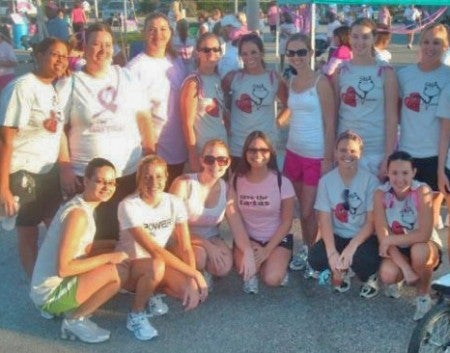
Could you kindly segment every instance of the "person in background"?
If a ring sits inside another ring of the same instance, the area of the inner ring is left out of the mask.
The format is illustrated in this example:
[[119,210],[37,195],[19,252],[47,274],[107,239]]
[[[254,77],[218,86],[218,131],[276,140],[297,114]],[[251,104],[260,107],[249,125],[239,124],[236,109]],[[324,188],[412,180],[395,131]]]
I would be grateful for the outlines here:
[[[64,111],[70,92],[67,82],[63,77],[66,73],[68,52],[67,44],[61,40],[53,37],[48,37],[34,47],[36,66],[35,70],[23,75],[9,83],[2,92],[0,100],[0,205],[7,216],[17,215],[16,225],[18,238],[17,242],[21,264],[27,276],[31,278],[38,250],[39,225],[42,221],[48,226],[62,199],[60,189],[59,171],[57,163],[61,149],[63,136],[63,127],[66,120]],[[19,197],[19,210],[14,196]]]
[[208,18],[208,14],[204,11],[199,11],[197,15],[198,25],[198,30],[197,37],[201,36],[203,34],[208,32],[209,31]]
[[389,28],[391,27],[392,19],[388,6],[381,6],[379,11],[378,14],[378,23],[382,24],[388,27]]
[[420,11],[413,5],[411,5],[406,7],[403,15],[405,28],[407,30],[411,32],[407,34],[407,40],[408,42],[407,47],[408,49],[412,49],[414,38],[414,31],[417,27],[421,16]]
[[[342,26],[341,22],[339,21],[335,12],[328,11],[326,14],[327,23],[327,36],[328,42],[331,46],[332,45],[333,35],[334,30],[339,27]],[[333,45],[331,48],[335,48]],[[331,52],[330,55],[332,54]]]
[[234,265],[244,281],[243,288],[244,292],[250,294],[257,294],[259,290],[259,282],[258,275],[267,286],[286,286],[288,282],[287,268],[292,254],[293,242],[293,235],[289,233],[292,224],[295,199],[295,193],[290,181],[279,173],[277,166],[275,150],[268,136],[260,131],[253,131],[247,137],[244,143],[241,159],[235,174],[230,180],[226,214],[234,241]]
[[46,23],[47,31],[49,36],[58,38],[64,41],[67,41],[69,37],[69,27],[65,21],[58,16],[58,6],[54,2],[50,1],[45,6],[45,13],[48,20]]
[[82,7],[80,0],[77,0],[74,4],[74,6],[71,12],[71,20],[73,31],[75,34],[84,32],[84,28],[87,22],[87,18],[85,13]]
[[311,11],[310,6],[307,5],[309,4],[300,4],[297,8],[297,12],[296,10],[297,15],[296,17],[298,21],[297,20],[296,27],[298,28],[298,32],[305,35],[310,35],[311,31]]
[[280,42],[279,46],[280,56],[280,71],[283,72],[285,59],[286,44],[290,36],[298,32],[298,28],[294,25],[291,13],[287,12],[283,12],[280,16]]
[[390,31],[390,27],[381,23],[377,23],[377,33],[374,47],[375,49],[375,56],[377,60],[387,62],[385,63],[390,63],[391,59],[392,59],[392,55],[387,49],[391,41],[392,36]]
[[[432,303],[430,296],[430,284],[433,271],[437,269],[441,262],[441,242],[439,236],[433,226],[432,193],[427,185],[414,179],[417,170],[414,165],[413,158],[408,153],[401,151],[396,151],[388,158],[388,181],[377,189],[374,198],[375,227],[379,242],[379,254],[383,258],[379,272],[379,277],[383,283],[392,286],[404,279],[407,283],[416,287],[416,310],[413,319],[418,321],[431,309]],[[397,298],[399,295],[390,295]]]
[[331,77],[339,66],[344,62],[352,59],[352,52],[350,44],[350,27],[346,26],[340,26],[333,31],[333,46],[336,48],[331,55],[330,59],[328,61],[322,68],[322,72],[326,75]]
[[182,60],[185,67],[186,73],[190,73],[194,71],[195,67],[195,59],[193,55],[195,47],[195,40],[189,36],[189,24],[186,19],[182,19],[177,22],[175,35],[174,35],[172,40],[172,44],[178,55]]
[[174,30],[175,30],[176,24],[181,19],[185,18],[185,14],[182,8],[182,5],[180,1],[173,1],[170,6],[170,9],[167,16],[169,21],[170,27]]
[[11,44],[11,40],[10,33],[7,27],[4,25],[0,27],[0,92],[4,89],[7,84],[14,79],[15,75],[15,68],[18,62],[12,45]]
[[90,320],[90,316],[102,305],[119,291],[121,281],[116,266],[128,257],[124,252],[98,252],[94,241],[95,229],[94,213],[97,206],[111,198],[116,189],[115,169],[111,162],[101,158],[95,158],[88,163],[83,181],[84,185],[84,192],[75,196],[61,206],[52,221],[39,251],[32,279],[30,296],[37,308],[41,309],[41,314],[48,317],[64,315],[61,326],[61,337],[66,339],[75,337],[85,343],[99,343],[110,339],[110,331],[99,327]]
[[275,38],[277,24],[279,20],[280,11],[276,3],[276,1],[270,1],[268,5],[267,14],[267,20],[270,30],[271,35]]
[[222,14],[221,10],[216,8],[212,10],[210,15],[208,19],[209,32],[213,32],[214,28],[214,27],[222,18]]
[[222,52],[223,54],[219,62],[218,67],[218,71],[221,78],[223,78],[230,72],[242,68],[242,63],[239,57],[238,51],[237,44],[239,38],[236,34],[237,30],[241,29],[241,23],[237,19],[235,15],[230,14],[225,16],[220,20],[222,34],[225,44],[222,48]]

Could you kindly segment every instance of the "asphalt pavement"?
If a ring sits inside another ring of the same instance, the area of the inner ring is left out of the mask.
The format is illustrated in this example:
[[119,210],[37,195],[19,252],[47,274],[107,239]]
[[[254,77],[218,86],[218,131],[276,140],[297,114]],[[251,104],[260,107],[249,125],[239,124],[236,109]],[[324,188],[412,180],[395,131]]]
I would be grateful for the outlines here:
[[[291,272],[288,286],[284,288],[267,288],[261,285],[259,295],[243,294],[241,281],[234,271],[227,277],[216,281],[208,300],[193,311],[185,312],[178,301],[166,297],[170,310],[166,316],[152,319],[152,323],[159,330],[159,336],[152,341],[140,342],[125,327],[127,313],[132,299],[129,294],[119,294],[96,313],[92,320],[112,331],[111,339],[105,343],[93,345],[59,339],[60,320],[44,320],[33,306],[28,296],[29,285],[20,267],[16,246],[16,233],[0,230],[0,353],[113,352],[206,353],[275,352],[324,353],[401,353],[405,352],[415,324],[412,319],[415,308],[412,304],[414,297],[414,289],[405,287],[401,290],[402,298],[390,299],[381,294],[369,300],[359,297],[360,282],[353,278],[351,291],[344,294],[334,294],[329,286],[320,286],[317,281],[304,279],[301,272]],[[405,38],[397,37],[391,48],[394,64],[401,65],[415,61],[415,51],[407,51]],[[273,44],[269,42],[267,46],[269,63],[274,63]],[[447,258],[435,276],[448,272]],[[299,223],[296,219],[293,228],[297,241],[300,235]],[[230,237],[227,225],[223,223],[222,228],[225,237]],[[444,241],[446,229],[439,232]]]

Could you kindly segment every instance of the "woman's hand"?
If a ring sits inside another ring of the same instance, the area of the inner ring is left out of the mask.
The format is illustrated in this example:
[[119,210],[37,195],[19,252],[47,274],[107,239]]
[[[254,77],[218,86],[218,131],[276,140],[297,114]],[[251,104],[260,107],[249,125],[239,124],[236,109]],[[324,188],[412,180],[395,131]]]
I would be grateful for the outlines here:
[[341,271],[345,271],[349,269],[352,264],[354,254],[357,248],[353,246],[351,242],[347,245],[347,246],[342,252],[338,258],[338,260],[337,269]]
[[188,283],[186,288],[185,291],[182,304],[185,308],[185,312],[193,309],[197,307],[200,301],[200,296],[196,281],[194,280],[188,280]]
[[439,171],[438,174],[438,185],[440,192],[446,195],[450,192],[450,183],[445,172],[446,171]]
[[68,198],[72,197],[78,192],[82,191],[82,186],[80,182],[69,164],[65,163],[60,165],[60,181],[63,197]]
[[328,261],[330,270],[333,272],[339,271],[338,267],[339,265],[340,254],[336,251],[334,251],[328,257]]
[[244,281],[246,281],[256,274],[256,266],[254,253],[252,248],[248,248],[243,252],[243,256],[240,268],[239,269],[239,273],[243,278]]
[[257,267],[260,267],[265,260],[269,257],[270,253],[266,247],[262,246],[259,244],[252,242],[252,250],[253,248],[255,262]]
[[385,258],[389,257],[388,250],[388,248],[391,246],[390,241],[390,237],[388,236],[386,236],[382,238],[379,244],[379,256]]
[[10,217],[16,214],[19,210],[19,204],[16,200],[10,189],[8,188],[9,189],[2,190],[0,193],[0,205],[3,209],[5,216]]
[[118,264],[129,258],[128,254],[124,252],[120,251],[121,252],[114,252],[110,254],[110,260],[109,262],[113,264]]
[[198,289],[199,294],[200,298],[199,296],[201,302],[205,301],[208,295],[208,287],[206,282],[202,274],[198,271],[197,270],[197,275],[195,278],[196,285]]
[[219,272],[223,271],[222,270],[226,265],[226,261],[225,259],[226,253],[222,251],[219,247],[210,242],[209,241],[209,246],[205,248],[208,258]]

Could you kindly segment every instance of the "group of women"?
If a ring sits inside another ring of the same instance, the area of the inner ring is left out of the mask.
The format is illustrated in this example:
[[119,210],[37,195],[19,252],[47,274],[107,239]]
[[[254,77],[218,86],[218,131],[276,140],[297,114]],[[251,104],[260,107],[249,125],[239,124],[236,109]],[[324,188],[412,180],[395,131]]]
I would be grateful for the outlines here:
[[[113,47],[111,30],[104,24],[92,24],[86,32],[85,69],[67,77],[67,44],[49,37],[36,48],[37,69],[6,86],[0,101],[0,201],[7,215],[18,213],[17,226],[19,252],[24,269],[31,279],[31,297],[44,316],[65,315],[61,328],[63,337],[74,336],[85,342],[101,342],[110,338],[110,332],[94,324],[88,317],[121,288],[135,293],[126,326],[140,340],[150,340],[158,334],[147,318],[168,313],[160,293],[179,298],[189,311],[206,299],[215,276],[226,276],[234,264],[243,280],[245,293],[258,293],[259,280],[270,286],[286,286],[294,236],[290,234],[296,196],[299,201],[303,240],[309,250],[308,263],[315,271],[331,270],[331,283],[338,293],[349,290],[353,271],[363,283],[360,294],[369,299],[378,293],[377,272],[383,284],[394,285],[403,279],[417,288],[417,320],[430,308],[429,285],[433,269],[438,266],[440,258],[439,239],[432,232],[440,190],[446,194],[449,187],[450,110],[448,106],[450,69],[440,64],[440,56],[448,47],[447,31],[443,25],[432,25],[422,32],[420,62],[395,73],[391,66],[375,60],[373,50],[377,27],[368,19],[355,20],[349,32],[353,58],[339,67],[331,80],[309,69],[314,53],[306,36],[295,33],[286,43],[286,58],[297,74],[286,83],[276,71],[267,69],[263,60],[264,46],[258,34],[243,34],[237,48],[245,67],[219,78],[216,70],[222,51],[219,38],[209,32],[197,39],[197,69],[188,75],[170,46],[171,34],[168,18],[156,12],[145,19],[145,49],[124,68],[111,65]],[[291,122],[283,171],[279,171],[276,158],[277,128]],[[219,225],[226,216],[235,243],[232,250],[220,236]],[[44,221],[50,228],[37,256],[38,224]],[[399,94],[401,98],[400,152],[396,152]],[[191,172],[182,176],[186,160]],[[388,287],[391,296],[398,296],[393,285]],[[278,111],[273,107],[276,99],[283,105]],[[222,181],[230,166],[234,173]],[[20,198],[19,210],[14,195]]]

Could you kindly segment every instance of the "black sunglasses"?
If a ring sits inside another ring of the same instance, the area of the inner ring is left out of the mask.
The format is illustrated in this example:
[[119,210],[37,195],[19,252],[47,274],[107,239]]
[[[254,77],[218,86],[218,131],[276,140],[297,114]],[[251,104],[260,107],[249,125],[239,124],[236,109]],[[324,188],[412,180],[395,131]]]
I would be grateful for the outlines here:
[[289,50],[290,49],[286,50],[286,56],[288,57],[292,57],[296,56],[300,57],[304,57],[308,54],[308,50],[307,49]]
[[229,158],[224,156],[221,156],[215,157],[211,155],[204,155],[203,158],[204,163],[208,165],[213,165],[215,162],[216,161],[219,166],[225,166],[228,164],[229,160]]
[[248,152],[252,154],[255,154],[259,152],[263,154],[265,154],[270,153],[270,149],[266,148],[248,148],[247,151]]
[[346,211],[350,210],[349,199],[350,190],[348,189],[344,189],[343,192],[343,197],[344,201],[343,206]]
[[222,51],[223,50],[219,47],[210,47],[212,48],[206,47],[202,47],[204,48],[199,48],[198,51],[207,54],[211,52],[217,53]]

